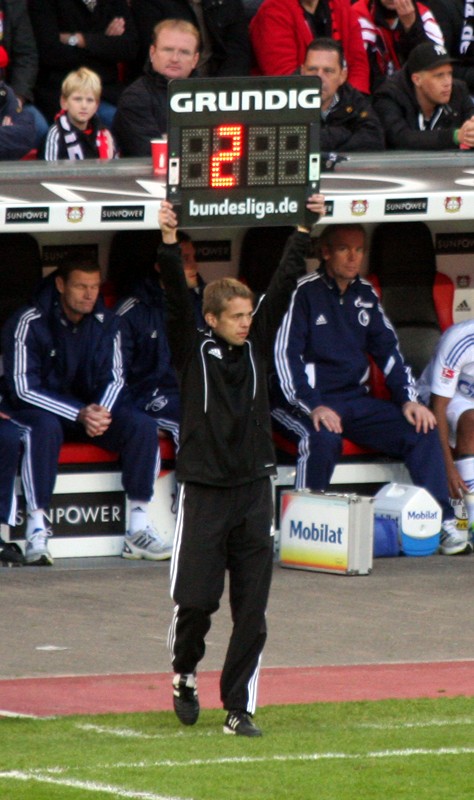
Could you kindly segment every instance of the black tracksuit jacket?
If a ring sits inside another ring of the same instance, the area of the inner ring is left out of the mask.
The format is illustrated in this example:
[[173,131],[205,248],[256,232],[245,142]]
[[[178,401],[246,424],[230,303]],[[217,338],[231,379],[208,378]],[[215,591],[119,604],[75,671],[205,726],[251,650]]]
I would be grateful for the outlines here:
[[182,412],[179,449],[175,474],[179,481],[226,487],[247,483],[277,473],[271,432],[268,390],[268,369],[272,362],[274,338],[298,279],[306,270],[304,256],[309,238],[308,234],[296,232],[291,235],[279,266],[262,301],[256,310],[248,339],[242,347],[232,347],[208,329],[204,331],[197,330],[192,306],[181,266],[179,245],[162,245],[157,253],[167,298],[169,342],[180,385]]

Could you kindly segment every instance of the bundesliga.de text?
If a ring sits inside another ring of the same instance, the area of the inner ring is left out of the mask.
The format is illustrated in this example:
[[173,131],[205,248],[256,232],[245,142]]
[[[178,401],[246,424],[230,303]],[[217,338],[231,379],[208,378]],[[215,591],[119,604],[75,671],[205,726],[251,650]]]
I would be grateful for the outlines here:
[[297,213],[299,204],[297,200],[285,197],[278,202],[270,201],[260,201],[250,197],[243,201],[236,201],[226,198],[218,202],[197,202],[191,198],[189,202],[188,212],[190,217],[246,216],[252,216],[259,220],[266,218],[264,217],[280,214],[293,214]]

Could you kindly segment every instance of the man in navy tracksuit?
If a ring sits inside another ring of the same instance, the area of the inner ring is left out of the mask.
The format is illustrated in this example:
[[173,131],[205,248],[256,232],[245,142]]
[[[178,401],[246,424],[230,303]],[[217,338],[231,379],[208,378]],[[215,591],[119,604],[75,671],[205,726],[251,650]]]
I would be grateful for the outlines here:
[[[173,437],[175,447],[178,448],[180,415],[179,392],[176,372],[171,360],[165,317],[166,300],[160,279],[159,264],[155,263],[146,278],[137,284],[132,296],[121,302],[116,311],[121,319],[121,333],[124,368],[127,383],[134,405],[154,418],[159,429],[166,431]],[[183,261],[186,279],[195,314],[196,326],[203,328],[205,324],[202,314],[202,298],[204,282],[197,272],[194,245],[188,235],[178,230],[177,234]]]
[[[5,324],[3,334],[6,407],[14,420],[46,426],[49,458],[38,447],[32,455],[31,476],[39,502],[27,522],[26,562],[34,564],[51,564],[52,560],[47,544],[50,533],[43,512],[48,507],[57,471],[57,457],[63,439],[88,441],[121,454],[123,484],[131,505],[129,528],[124,541],[123,556],[131,558],[161,559],[170,556],[170,550],[159,539],[147,518],[147,505],[152,496],[158,461],[158,443],[155,424],[149,417],[134,408],[125,395],[118,317],[105,307],[99,295],[100,273],[98,264],[81,261],[67,263],[43,282],[32,306],[18,311]],[[32,410],[38,419],[31,422]]]
[[[206,285],[202,307],[207,329],[198,331],[186,283],[176,232],[176,217],[170,204],[163,201],[160,217],[163,242],[157,253],[167,301],[169,343],[180,386],[182,414],[176,472],[180,485],[177,525],[171,568],[171,589],[176,608],[168,637],[174,673],[173,685],[174,708],[182,724],[193,725],[197,720],[199,712],[195,670],[205,651],[205,637],[211,626],[211,615],[218,609],[228,569],[233,628],[220,681],[221,699],[227,714],[223,732],[246,736],[262,735],[251,718],[255,710],[260,659],[266,638],[265,612],[271,580],[273,556],[271,475],[277,472],[271,434],[267,374],[272,355],[274,337],[297,279],[306,269],[304,256],[309,240],[308,231],[295,232],[290,238],[283,258],[255,315],[251,290],[237,280],[225,278]],[[308,207],[319,213],[324,209],[322,196],[313,197]]]
[[[341,452],[343,435],[361,446],[382,450],[390,456],[404,459],[414,484],[424,487],[437,499],[443,510],[441,549],[446,555],[464,551],[465,545],[457,532],[449,499],[447,478],[434,416],[430,410],[419,402],[410,367],[404,362],[394,330],[386,316],[370,283],[359,276],[365,250],[365,234],[361,225],[333,225],[326,228],[320,238],[321,268],[300,280],[277,336],[275,347],[275,360],[279,383],[272,415],[277,424],[298,442],[296,489],[326,490]],[[369,354],[383,373],[392,401],[371,397],[367,386],[370,372]]]

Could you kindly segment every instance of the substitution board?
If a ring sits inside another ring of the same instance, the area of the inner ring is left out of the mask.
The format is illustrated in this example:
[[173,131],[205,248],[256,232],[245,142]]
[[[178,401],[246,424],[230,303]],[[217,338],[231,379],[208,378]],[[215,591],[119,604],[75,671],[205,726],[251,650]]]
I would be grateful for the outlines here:
[[188,228],[224,226],[283,225],[303,223],[307,196],[319,190],[320,166],[319,137],[321,93],[319,78],[295,75],[282,77],[191,79],[170,81],[169,88],[168,152],[167,197],[178,212],[180,225]]

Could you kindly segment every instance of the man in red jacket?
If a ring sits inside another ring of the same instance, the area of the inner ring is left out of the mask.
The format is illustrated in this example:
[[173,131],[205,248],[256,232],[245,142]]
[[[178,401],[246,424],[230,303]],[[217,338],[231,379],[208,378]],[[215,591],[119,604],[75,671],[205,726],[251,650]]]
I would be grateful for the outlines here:
[[304,61],[308,45],[317,37],[329,37],[341,42],[346,57],[348,69],[348,81],[353,87],[365,93],[369,93],[369,66],[357,17],[349,0],[264,0],[250,23],[250,34],[258,72],[265,75],[282,75],[294,73]]

